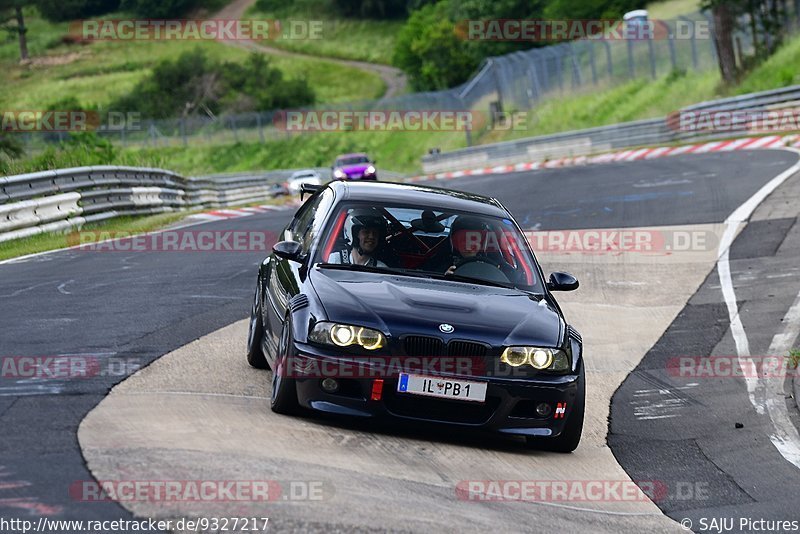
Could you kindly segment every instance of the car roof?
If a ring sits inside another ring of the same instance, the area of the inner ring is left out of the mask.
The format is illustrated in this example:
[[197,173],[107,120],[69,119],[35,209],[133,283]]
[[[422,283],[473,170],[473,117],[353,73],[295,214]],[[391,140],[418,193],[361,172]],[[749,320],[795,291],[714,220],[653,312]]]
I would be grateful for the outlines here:
[[386,182],[368,182],[334,181],[327,185],[335,192],[338,199],[345,201],[373,201],[379,203],[409,203],[436,209],[461,211],[499,217],[509,217],[509,214],[496,199],[477,194],[423,185]]
[[336,157],[336,159],[339,159],[353,157],[367,157],[367,153],[351,153],[347,154],[342,154]]

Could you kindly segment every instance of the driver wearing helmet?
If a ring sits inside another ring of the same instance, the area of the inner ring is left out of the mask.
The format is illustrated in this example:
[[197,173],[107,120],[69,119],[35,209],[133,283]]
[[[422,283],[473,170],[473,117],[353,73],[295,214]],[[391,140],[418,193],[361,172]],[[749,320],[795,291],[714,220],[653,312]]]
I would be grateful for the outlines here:
[[372,210],[353,210],[346,219],[343,230],[343,235],[347,248],[330,254],[327,263],[340,264],[353,264],[377,267],[388,267],[385,263],[378,260],[375,256],[381,243],[385,238],[387,231],[386,219]]
[[517,280],[519,274],[515,268],[509,264],[501,257],[492,258],[485,249],[489,235],[492,231],[490,225],[478,217],[462,215],[456,218],[451,225],[450,232],[450,239],[452,250],[452,255],[444,273],[451,276],[461,266],[469,262],[474,261],[490,264],[497,268],[511,281]]

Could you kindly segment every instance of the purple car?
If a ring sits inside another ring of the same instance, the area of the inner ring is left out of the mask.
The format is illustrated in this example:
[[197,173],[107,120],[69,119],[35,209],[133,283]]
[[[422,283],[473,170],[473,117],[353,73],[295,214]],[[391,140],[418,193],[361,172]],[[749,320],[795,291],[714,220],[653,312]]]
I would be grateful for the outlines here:
[[363,153],[355,153],[341,155],[337,157],[332,168],[333,179],[340,180],[377,180],[377,172],[375,166],[375,161],[370,161],[369,157]]

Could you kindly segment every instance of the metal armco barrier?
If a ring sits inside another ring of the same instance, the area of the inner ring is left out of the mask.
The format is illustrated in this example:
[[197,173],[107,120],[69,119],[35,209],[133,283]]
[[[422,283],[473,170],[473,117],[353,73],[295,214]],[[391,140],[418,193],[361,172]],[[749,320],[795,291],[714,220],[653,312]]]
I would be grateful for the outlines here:
[[[679,131],[672,122],[677,119],[662,118],[630,122],[607,126],[535,137],[488,145],[480,145],[464,149],[423,156],[422,161],[423,172],[427,174],[463,169],[478,166],[492,166],[571,156],[591,155],[613,150],[689,141],[715,140],[751,134],[749,130],[711,132],[703,131]],[[800,85],[705,102],[687,107],[680,111],[769,111],[800,108]]]
[[86,224],[125,215],[153,214],[188,209],[220,207],[262,201],[271,197],[273,184],[286,179],[291,171],[278,171],[210,177],[187,178],[164,169],[103,166],[48,171],[0,178],[0,242],[48,232],[67,230]]

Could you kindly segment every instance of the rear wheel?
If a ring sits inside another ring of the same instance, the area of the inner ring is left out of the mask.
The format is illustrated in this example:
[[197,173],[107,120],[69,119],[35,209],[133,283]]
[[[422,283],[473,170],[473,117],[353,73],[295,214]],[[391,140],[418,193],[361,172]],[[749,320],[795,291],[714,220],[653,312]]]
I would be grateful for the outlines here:
[[247,352],[247,361],[252,367],[260,369],[270,369],[262,349],[264,333],[260,301],[259,287],[257,285],[253,305],[251,309],[251,314],[248,333]]
[[581,369],[578,382],[578,391],[576,395],[573,407],[564,429],[558,437],[554,438],[526,437],[526,444],[531,448],[556,452],[569,453],[575,450],[578,446],[581,439],[585,410],[585,374],[583,369]]
[[273,370],[272,385],[270,404],[272,411],[281,414],[289,415],[297,412],[299,408],[297,397],[296,383],[294,379],[290,377],[289,364],[290,357],[294,352],[293,337],[291,333],[291,319],[287,317],[282,332],[275,363],[275,369]]

